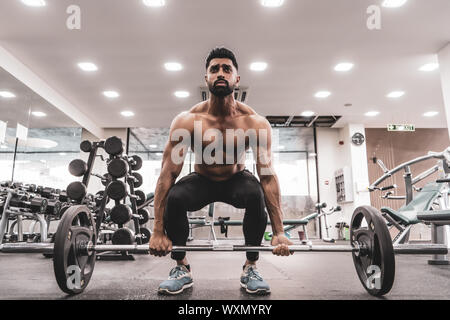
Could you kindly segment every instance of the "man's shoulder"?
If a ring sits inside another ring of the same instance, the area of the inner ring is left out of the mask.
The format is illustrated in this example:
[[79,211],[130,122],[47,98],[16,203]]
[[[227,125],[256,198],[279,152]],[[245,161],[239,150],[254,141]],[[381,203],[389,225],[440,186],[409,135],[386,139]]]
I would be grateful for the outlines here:
[[263,116],[257,113],[252,107],[241,102],[239,102],[239,106],[242,112],[245,114],[246,118],[253,128],[254,127],[264,127],[268,125],[269,124],[266,118]]

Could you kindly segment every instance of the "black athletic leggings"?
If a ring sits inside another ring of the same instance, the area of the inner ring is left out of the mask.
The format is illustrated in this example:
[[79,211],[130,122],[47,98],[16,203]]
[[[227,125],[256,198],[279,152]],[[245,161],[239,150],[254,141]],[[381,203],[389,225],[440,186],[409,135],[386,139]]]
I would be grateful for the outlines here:
[[[172,242],[174,246],[185,246],[189,235],[189,227],[187,211],[196,211],[201,209],[207,205],[214,202],[223,202],[231,205],[237,208],[245,209],[245,214],[243,220],[243,231],[246,245],[251,246],[260,246],[263,238],[265,230],[267,226],[267,214],[265,210],[265,204],[263,191],[261,185],[254,175],[247,170],[234,174],[229,180],[219,182],[213,181],[195,172],[188,175],[179,180],[169,191],[164,216],[164,224],[167,235]],[[258,252],[246,252],[248,261],[254,261],[258,260],[259,256]],[[173,252],[171,255],[172,259],[181,260],[185,258],[186,252]]]

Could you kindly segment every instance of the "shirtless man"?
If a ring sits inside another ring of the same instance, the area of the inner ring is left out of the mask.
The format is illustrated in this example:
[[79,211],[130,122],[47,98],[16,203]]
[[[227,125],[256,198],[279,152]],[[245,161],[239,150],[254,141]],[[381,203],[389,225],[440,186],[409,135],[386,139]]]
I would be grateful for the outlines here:
[[[213,202],[223,202],[245,210],[243,221],[243,230],[246,246],[260,246],[267,224],[267,209],[273,232],[272,244],[275,248],[272,253],[279,256],[290,256],[288,245],[293,244],[285,236],[283,232],[280,190],[278,179],[272,167],[271,156],[271,127],[267,120],[248,106],[235,100],[233,93],[240,81],[236,59],[233,53],[225,48],[216,48],[210,52],[206,62],[206,71],[205,80],[211,93],[209,100],[196,105],[191,109],[178,115],[171,124],[169,140],[164,150],[161,173],[156,186],[154,206],[155,217],[153,233],[149,245],[151,254],[157,256],[165,256],[171,251],[172,245],[185,247],[189,233],[187,211],[196,211]],[[176,294],[193,285],[192,271],[184,252],[172,252],[170,257],[178,263],[171,271],[168,279],[160,284],[159,293]],[[263,279],[256,269],[256,262],[259,257],[258,252],[247,252],[240,281],[242,287],[249,293],[263,294],[270,292],[269,286]],[[188,146],[194,151],[196,159],[195,171],[175,182],[181,171]],[[254,154],[259,181],[245,168],[245,150],[251,147]],[[209,153],[216,161],[202,157],[208,146],[214,142],[220,143],[220,147]],[[239,128],[245,132],[256,131],[256,142],[250,134],[239,140],[239,134],[229,136],[229,132],[239,132]],[[189,137],[188,142],[182,140],[183,135]]]

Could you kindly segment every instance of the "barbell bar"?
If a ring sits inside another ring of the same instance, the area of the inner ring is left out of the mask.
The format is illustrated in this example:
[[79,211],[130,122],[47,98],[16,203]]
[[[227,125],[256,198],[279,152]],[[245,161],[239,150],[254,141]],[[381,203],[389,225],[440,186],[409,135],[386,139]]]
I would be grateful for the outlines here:
[[[173,246],[171,252],[198,251],[236,251],[240,252],[244,251],[261,252],[271,252],[277,247],[273,246],[254,246],[232,245],[220,243],[222,244],[187,246]],[[448,254],[448,249],[445,245],[437,244],[401,244],[393,246],[395,254],[405,254],[430,255],[439,254],[444,255]],[[53,253],[54,248],[54,244],[50,243],[9,243],[0,245],[0,252],[5,253],[39,253],[46,254]],[[351,252],[360,253],[365,248],[355,244],[355,246],[347,245],[293,245],[289,246],[289,251],[296,252]],[[93,252],[122,251],[126,251],[130,253],[145,253],[149,251],[149,245],[94,245],[91,243],[80,243],[79,249],[84,250],[88,253]]]

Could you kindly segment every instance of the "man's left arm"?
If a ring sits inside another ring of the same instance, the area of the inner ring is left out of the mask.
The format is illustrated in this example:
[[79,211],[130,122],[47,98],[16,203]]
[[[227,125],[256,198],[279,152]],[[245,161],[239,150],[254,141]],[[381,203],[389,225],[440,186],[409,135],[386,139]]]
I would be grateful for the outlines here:
[[281,206],[281,193],[278,178],[272,166],[271,137],[272,136],[271,127],[268,121],[264,118],[258,120],[257,144],[255,148],[252,148],[256,164],[257,171],[264,194],[266,206],[271,223],[273,235],[271,244],[276,247],[273,252],[274,254],[278,255],[287,256],[291,254],[288,249],[288,245],[294,244],[284,235],[283,222],[282,224],[283,216]]

